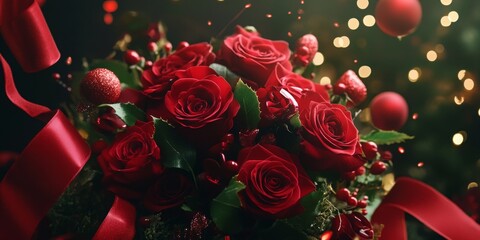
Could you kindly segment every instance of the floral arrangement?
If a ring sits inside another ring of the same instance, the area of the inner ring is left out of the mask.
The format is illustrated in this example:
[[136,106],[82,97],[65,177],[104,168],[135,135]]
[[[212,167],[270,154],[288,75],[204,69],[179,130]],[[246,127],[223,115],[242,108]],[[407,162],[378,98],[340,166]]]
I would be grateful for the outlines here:
[[372,226],[367,218],[387,189],[382,186],[382,179],[392,165],[391,154],[376,147],[401,142],[412,137],[392,130],[399,129],[406,120],[406,102],[398,115],[379,112],[371,115],[375,126],[363,126],[362,132],[374,129],[363,135],[353,122],[361,110],[357,108],[367,97],[367,88],[352,70],[346,71],[334,85],[320,85],[312,80],[316,67],[311,63],[318,49],[317,39],[311,33],[300,37],[292,53],[287,42],[265,39],[252,27],[237,27],[234,34],[224,39],[192,44],[181,42],[174,50],[160,23],[154,23],[146,32],[145,49],[130,49],[134,38],[127,34],[114,46],[114,53],[106,59],[84,62],[85,71],[73,74],[72,101],[65,107],[81,134],[91,145],[93,156],[49,214],[52,234],[72,233],[82,237],[91,237],[101,221],[114,195],[130,202],[136,209],[137,220],[135,235],[137,239],[375,239],[381,232],[381,226]]

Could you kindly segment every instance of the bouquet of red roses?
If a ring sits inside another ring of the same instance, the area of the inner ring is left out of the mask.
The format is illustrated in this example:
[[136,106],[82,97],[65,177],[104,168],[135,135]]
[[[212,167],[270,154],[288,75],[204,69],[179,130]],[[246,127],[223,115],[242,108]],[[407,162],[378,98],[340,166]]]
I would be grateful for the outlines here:
[[[385,194],[382,184],[383,174],[392,163],[389,151],[379,151],[376,145],[397,143],[412,137],[393,131],[374,130],[361,136],[353,121],[358,112],[357,106],[366,99],[366,87],[353,71],[348,71],[333,85],[320,85],[312,80],[316,67],[311,63],[318,50],[317,39],[310,33],[299,39],[292,54],[287,42],[265,39],[252,27],[237,27],[235,33],[223,40],[191,44],[182,41],[174,50],[160,24],[152,24],[147,32],[147,51],[128,49],[133,36],[127,35],[117,42],[114,53],[105,60],[85,61],[85,72],[75,74],[72,89],[71,116],[83,137],[88,140],[94,153],[90,161],[50,213],[51,227],[55,233],[68,232],[88,237],[105,212],[108,199],[113,195],[131,202],[137,211],[136,237],[141,239],[372,239],[382,230],[373,227],[365,216],[378,204],[378,198]],[[403,116],[385,116],[374,125],[386,130],[398,129],[407,119]]]

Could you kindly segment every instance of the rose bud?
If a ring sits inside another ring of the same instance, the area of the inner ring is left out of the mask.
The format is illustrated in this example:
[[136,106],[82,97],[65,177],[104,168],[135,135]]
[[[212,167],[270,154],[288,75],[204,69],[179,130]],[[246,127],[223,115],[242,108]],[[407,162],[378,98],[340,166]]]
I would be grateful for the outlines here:
[[361,142],[362,149],[366,158],[369,160],[375,159],[377,155],[378,149],[377,144],[374,142],[369,141],[365,142]]
[[343,92],[347,94],[349,98],[348,104],[352,106],[356,106],[365,100],[367,95],[367,91],[366,87],[356,74],[356,73],[351,70],[348,70],[343,74],[333,87],[334,92],[337,93]]
[[332,226],[331,230],[333,231],[333,235],[332,239],[350,240],[357,239],[365,240],[368,239],[373,239],[374,233],[370,222],[361,214],[357,212],[354,212],[350,214],[341,214],[335,217],[332,221]]
[[97,130],[108,133],[113,133],[117,131],[126,127],[126,124],[115,114],[115,110],[111,108],[109,108],[106,112],[101,114],[97,117],[93,123],[93,124]]
[[267,88],[261,88],[257,90],[257,93],[260,104],[261,118],[265,123],[269,123],[276,120],[285,121],[289,119],[298,112],[298,105],[296,101],[292,95],[286,90],[281,87],[275,86],[271,86]]
[[296,49],[294,55],[294,62],[298,64],[303,66],[307,66],[313,59],[315,55],[318,50],[318,43],[317,39],[314,35],[310,34],[307,34],[298,39],[298,40],[296,44]]

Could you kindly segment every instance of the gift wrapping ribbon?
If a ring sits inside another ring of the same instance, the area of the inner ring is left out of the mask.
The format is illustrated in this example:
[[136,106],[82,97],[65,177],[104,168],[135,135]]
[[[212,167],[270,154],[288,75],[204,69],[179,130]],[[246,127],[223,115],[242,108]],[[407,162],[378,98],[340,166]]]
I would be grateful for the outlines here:
[[[88,160],[90,155],[90,150],[88,146],[62,112],[58,110],[52,111],[47,107],[30,102],[22,97],[17,91],[10,67],[4,58],[0,54],[0,58],[5,84],[5,92],[10,101],[31,116],[40,119],[48,119],[45,127],[35,136],[10,167],[4,177],[0,182],[0,238],[5,239],[31,239],[38,225]],[[60,57],[57,47],[53,39],[37,2],[33,0],[0,0],[0,32],[14,55],[25,71],[30,72],[38,71],[53,65]],[[134,235],[135,208],[126,201],[116,197],[112,207],[95,235],[95,239],[132,239]]]
[[460,208],[436,190],[422,182],[409,178],[399,178],[392,189],[385,198],[372,216],[372,224],[383,225],[380,239],[393,240],[407,240],[406,226],[404,218],[404,213],[408,213],[437,233],[446,239],[459,240],[476,240],[480,239],[480,226],[463,212]]

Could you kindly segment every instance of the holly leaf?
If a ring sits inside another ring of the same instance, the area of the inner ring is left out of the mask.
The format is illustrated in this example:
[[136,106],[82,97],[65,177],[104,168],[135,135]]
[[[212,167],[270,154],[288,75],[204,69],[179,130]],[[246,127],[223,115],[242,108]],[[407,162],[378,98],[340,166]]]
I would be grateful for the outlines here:
[[240,105],[240,110],[237,116],[240,122],[245,124],[247,129],[256,129],[258,124],[260,120],[260,107],[258,98],[254,90],[247,85],[241,80],[239,80],[235,88],[234,92],[234,96]]
[[163,165],[168,168],[174,168],[181,169],[189,173],[196,186],[196,175],[194,170],[196,163],[196,153],[195,149],[189,144],[175,131],[174,127],[167,123],[165,120],[157,118],[153,118],[155,126],[155,131],[154,138],[157,144],[161,150],[161,156]]
[[229,184],[217,197],[212,200],[210,212],[213,221],[220,230],[225,233],[230,234],[234,234],[238,233],[242,231],[246,221],[244,213],[242,212],[240,200],[238,196],[238,192],[244,189],[245,185],[234,177]]
[[370,141],[374,142],[379,145],[388,145],[397,143],[401,143],[407,140],[413,139],[414,137],[401,132],[393,131],[374,130],[366,135],[362,136],[361,137],[362,140],[366,141]]
[[209,67],[214,70],[217,74],[221,76],[231,85],[232,89],[234,89],[238,82],[240,78],[239,76],[229,70],[226,66],[216,63],[212,63]]
[[90,71],[96,68],[105,68],[115,73],[115,74],[119,79],[122,84],[122,87],[126,87],[135,89],[139,89],[141,86],[138,75],[128,67],[125,63],[115,60],[96,59],[92,61],[89,67]]
[[146,114],[140,109],[133,104],[131,103],[116,103],[114,104],[105,104],[99,105],[99,108],[106,107],[110,107],[114,109],[115,110],[115,114],[121,118],[128,126],[133,126],[137,120],[144,121],[146,120]]

